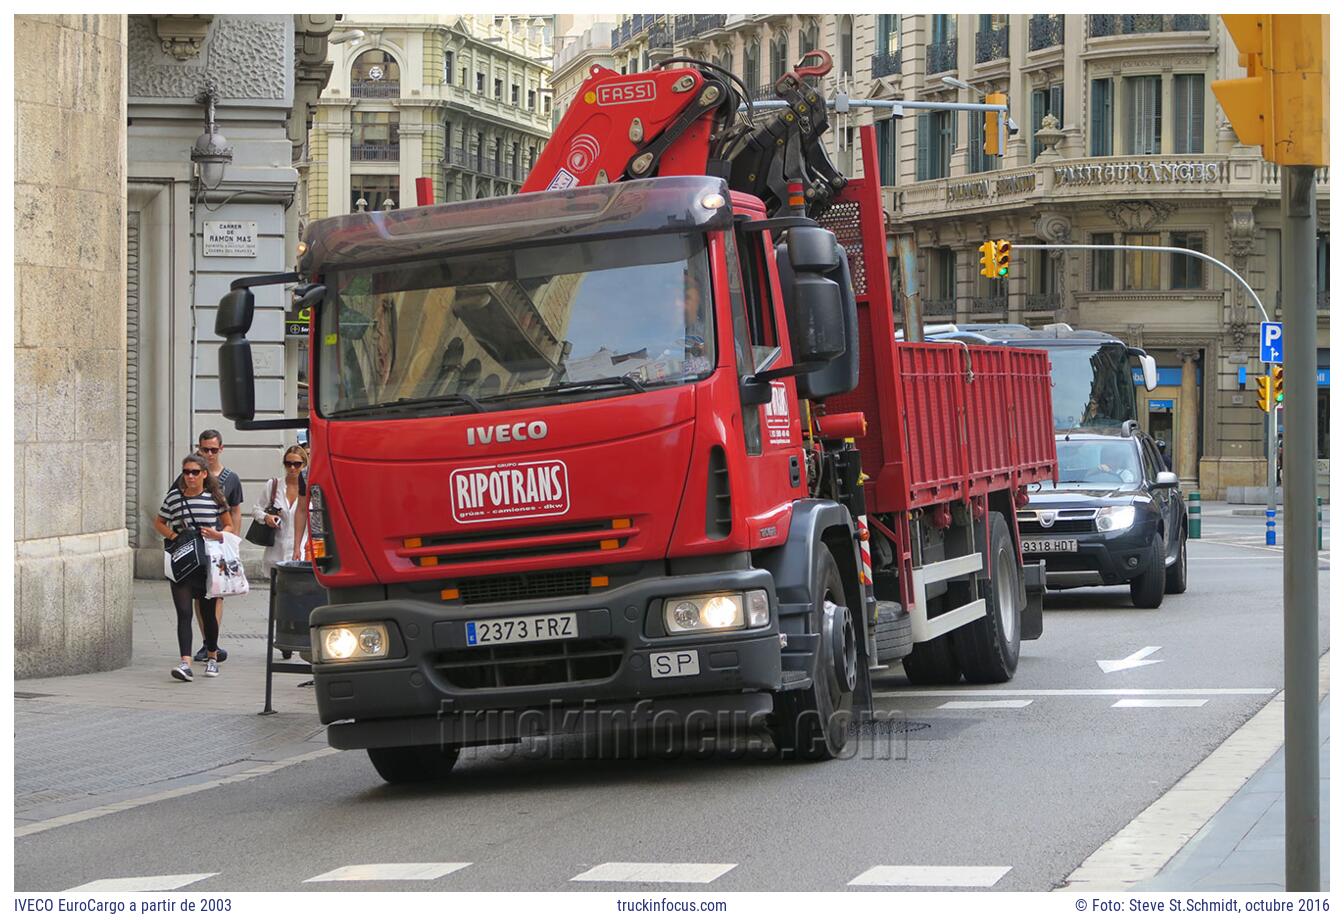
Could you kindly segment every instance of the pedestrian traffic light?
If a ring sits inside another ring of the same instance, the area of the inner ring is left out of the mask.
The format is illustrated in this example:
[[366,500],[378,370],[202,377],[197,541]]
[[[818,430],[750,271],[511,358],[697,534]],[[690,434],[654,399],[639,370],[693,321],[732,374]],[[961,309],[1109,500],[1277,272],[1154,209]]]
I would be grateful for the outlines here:
[[1229,14],[1222,17],[1248,76],[1242,78],[1215,81],[1210,85],[1242,144],[1262,147],[1264,159],[1283,165],[1328,165],[1328,16],[1319,15],[1277,15]]
[[1008,276],[1011,257],[1012,244],[1005,240],[1000,240],[996,242],[995,257],[995,276],[1001,278]]
[[981,263],[980,275],[987,278],[998,278],[997,270],[998,260],[998,244],[993,241],[987,241],[978,248],[981,254]]
[[[983,141],[983,151],[984,155],[1002,156],[1003,152],[999,147],[999,135],[1000,113],[996,111],[985,112],[984,118]],[[1005,93],[987,93],[983,102],[993,105],[1007,105],[1008,98]],[[1006,112],[1002,116],[1006,118]]]
[[1275,365],[1272,369],[1271,373],[1272,389],[1275,404],[1282,404],[1284,400],[1283,383],[1283,369],[1282,365]]
[[1266,375],[1256,377],[1258,396],[1258,406],[1265,412],[1269,412],[1273,403],[1272,378]]

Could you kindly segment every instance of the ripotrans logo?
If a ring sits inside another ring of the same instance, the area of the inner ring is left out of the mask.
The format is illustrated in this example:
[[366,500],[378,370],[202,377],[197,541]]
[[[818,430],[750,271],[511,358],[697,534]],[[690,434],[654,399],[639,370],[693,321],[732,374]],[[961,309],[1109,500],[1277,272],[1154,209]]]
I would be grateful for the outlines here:
[[569,495],[567,469],[563,461],[557,460],[514,462],[455,470],[450,477],[451,499],[454,520],[459,523],[475,523],[486,521],[564,515],[569,509]]

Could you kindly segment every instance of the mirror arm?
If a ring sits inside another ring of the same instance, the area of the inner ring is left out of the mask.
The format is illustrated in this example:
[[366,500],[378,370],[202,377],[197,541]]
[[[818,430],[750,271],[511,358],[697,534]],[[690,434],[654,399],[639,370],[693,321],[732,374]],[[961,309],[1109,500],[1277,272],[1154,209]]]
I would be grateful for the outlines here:
[[230,289],[232,291],[248,287],[290,283],[301,281],[301,276],[295,272],[254,276],[238,278],[231,282]]

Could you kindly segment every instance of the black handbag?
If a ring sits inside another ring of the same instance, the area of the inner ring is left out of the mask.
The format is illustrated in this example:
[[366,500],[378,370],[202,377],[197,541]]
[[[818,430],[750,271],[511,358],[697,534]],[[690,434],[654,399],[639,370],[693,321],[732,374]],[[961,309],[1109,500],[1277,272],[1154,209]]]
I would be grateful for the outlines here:
[[[245,538],[248,542],[265,547],[273,547],[275,542],[277,529],[255,519],[249,526]],[[263,513],[270,515],[277,515],[281,512],[276,502],[278,487],[278,480],[272,480],[273,487],[271,503],[265,508]]]
[[189,505],[186,508],[192,519],[193,527],[183,529],[172,540],[164,539],[165,551],[172,580],[179,583],[191,576],[206,564],[206,551],[203,537]]

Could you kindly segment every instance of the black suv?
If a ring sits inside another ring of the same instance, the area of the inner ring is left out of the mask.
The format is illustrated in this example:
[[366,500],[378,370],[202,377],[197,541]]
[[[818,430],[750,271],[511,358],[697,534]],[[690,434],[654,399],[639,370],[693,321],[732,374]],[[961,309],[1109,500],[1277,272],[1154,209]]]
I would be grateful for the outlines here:
[[1058,485],[1043,484],[1029,494],[1029,504],[1017,513],[1024,561],[1045,560],[1047,587],[1062,588],[1129,583],[1133,604],[1146,608],[1159,608],[1166,593],[1179,594],[1186,590],[1187,560],[1187,515],[1177,476],[1167,470],[1155,441],[1130,421],[1120,430],[1087,429],[1055,435],[1060,468]]

